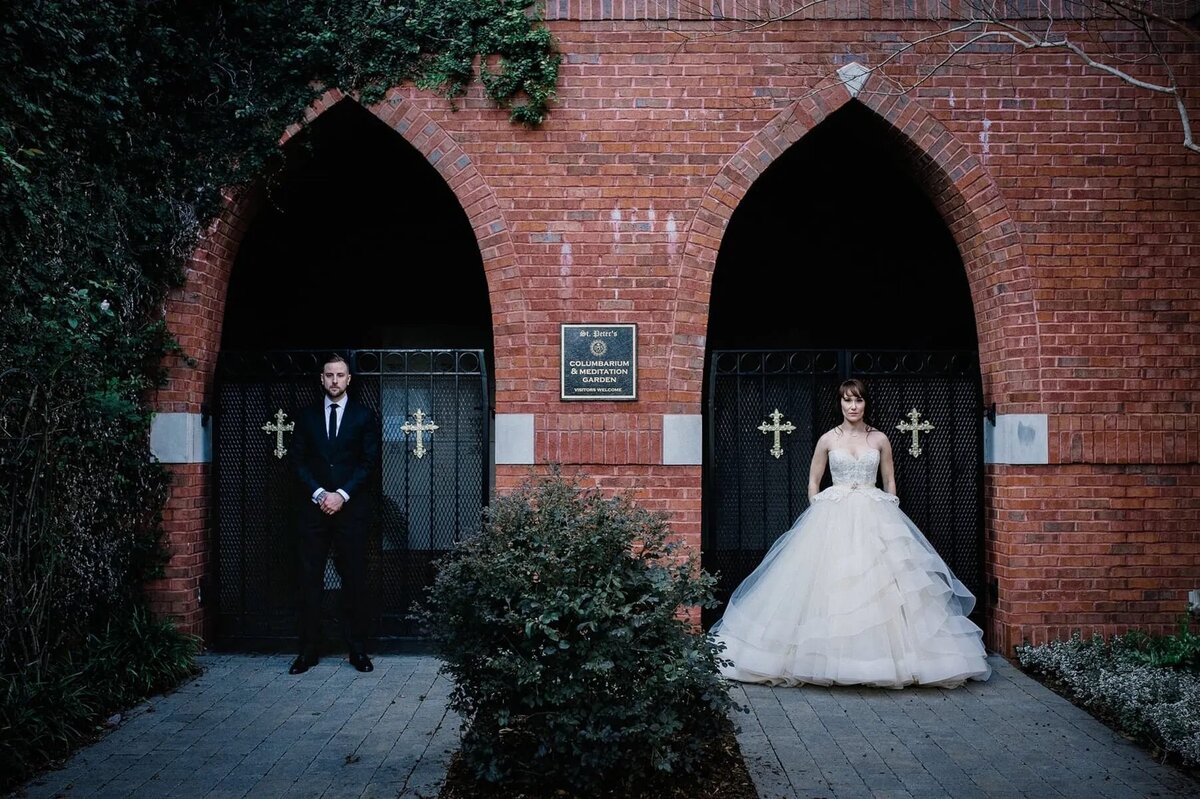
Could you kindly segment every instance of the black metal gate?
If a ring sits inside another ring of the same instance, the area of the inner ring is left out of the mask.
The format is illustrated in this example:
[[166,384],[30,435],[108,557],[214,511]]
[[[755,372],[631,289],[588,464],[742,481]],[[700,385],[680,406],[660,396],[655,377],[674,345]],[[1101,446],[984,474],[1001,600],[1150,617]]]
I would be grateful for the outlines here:
[[[354,350],[348,354],[353,376],[349,396],[370,406],[381,421],[381,466],[369,488],[374,507],[370,540],[369,578],[378,613],[373,632],[379,638],[403,638],[418,634],[408,617],[412,604],[434,577],[433,563],[456,543],[478,531],[488,491],[489,402],[486,369],[483,350]],[[289,424],[301,408],[322,398],[318,378],[327,351],[222,352],[217,371],[215,473],[217,520],[218,639],[225,646],[257,648],[286,646],[296,635],[296,586],[295,513],[304,501],[288,464]],[[326,570],[327,606],[332,618],[339,581],[331,561]]]
[[[776,538],[807,508],[808,473],[816,439],[840,421],[837,386],[848,377],[862,378],[868,385],[867,421],[891,438],[900,504],[978,601],[973,617],[980,621],[986,601],[983,568],[981,384],[976,353],[863,350],[713,350],[709,367],[704,504],[703,565],[719,575],[718,596],[722,603],[759,562]],[[790,424],[795,430],[779,433],[779,448],[774,454],[775,428]],[[721,616],[720,608],[705,614],[706,626]]]

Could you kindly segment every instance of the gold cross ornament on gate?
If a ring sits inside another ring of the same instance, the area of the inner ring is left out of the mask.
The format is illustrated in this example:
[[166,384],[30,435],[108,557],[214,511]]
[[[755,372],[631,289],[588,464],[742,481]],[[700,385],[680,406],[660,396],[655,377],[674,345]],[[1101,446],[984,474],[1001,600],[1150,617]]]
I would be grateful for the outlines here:
[[416,433],[416,445],[414,451],[414,455],[419,459],[423,457],[427,451],[424,444],[424,433],[438,430],[439,426],[433,423],[431,419],[428,424],[424,424],[425,415],[423,411],[419,409],[412,413],[416,420],[415,425],[406,421],[400,428],[404,433]]
[[766,434],[774,434],[773,445],[769,452],[778,460],[783,453],[780,433],[785,432],[789,434],[797,428],[790,421],[779,424],[783,415],[777,407],[770,416],[772,420],[772,424],[762,423],[757,429]]
[[918,423],[921,413],[914,407],[907,415],[912,423],[900,422],[895,427],[902,432],[912,432],[912,442],[909,452],[914,458],[919,456],[923,451],[919,444],[918,434],[922,432],[928,432],[933,430],[934,426],[928,421]]
[[287,449],[283,446],[283,439],[284,433],[294,431],[295,423],[291,422],[284,424],[284,420],[289,416],[280,408],[277,411],[274,417],[275,423],[267,422],[260,428],[265,432],[276,435],[276,446],[274,450],[275,455],[279,460],[287,453]]

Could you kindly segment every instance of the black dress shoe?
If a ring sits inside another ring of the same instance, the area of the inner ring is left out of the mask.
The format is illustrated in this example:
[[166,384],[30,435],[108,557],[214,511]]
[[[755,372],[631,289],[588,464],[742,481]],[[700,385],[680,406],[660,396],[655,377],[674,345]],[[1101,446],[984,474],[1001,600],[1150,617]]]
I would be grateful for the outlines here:
[[319,662],[319,658],[315,655],[299,654],[292,663],[289,669],[289,674],[296,675],[304,673]]
[[374,669],[371,659],[364,653],[350,653],[349,660],[352,666],[359,672],[370,672]]

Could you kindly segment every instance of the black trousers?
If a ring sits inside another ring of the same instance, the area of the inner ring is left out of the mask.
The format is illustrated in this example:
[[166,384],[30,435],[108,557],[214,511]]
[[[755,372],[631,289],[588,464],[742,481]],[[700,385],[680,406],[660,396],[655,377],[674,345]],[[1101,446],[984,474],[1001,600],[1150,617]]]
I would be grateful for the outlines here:
[[318,654],[322,641],[322,607],[325,568],[331,549],[341,582],[341,618],[342,632],[350,653],[365,653],[369,626],[369,609],[367,599],[367,526],[365,513],[352,513],[348,507],[330,517],[322,512],[317,504],[309,502],[300,514],[299,529],[300,608],[299,641],[301,653]]

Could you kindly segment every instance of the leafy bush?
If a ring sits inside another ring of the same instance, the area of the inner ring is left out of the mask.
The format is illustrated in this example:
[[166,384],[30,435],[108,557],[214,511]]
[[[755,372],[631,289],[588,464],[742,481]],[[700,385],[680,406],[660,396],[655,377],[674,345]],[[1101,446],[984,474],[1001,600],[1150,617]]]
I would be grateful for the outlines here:
[[1017,647],[1017,656],[1022,667],[1045,678],[1074,701],[1128,734],[1189,765],[1200,765],[1200,673],[1149,662],[1162,657],[1147,652],[1178,651],[1187,646],[1152,638],[1138,632],[1105,640],[1098,635],[1086,640],[1077,633],[1069,640],[1035,646],[1025,645]]
[[[478,77],[488,98],[519,124],[539,124],[549,109],[561,60],[530,0],[155,0],[6,0],[0,3],[0,419],[0,683],[4,703],[0,739],[6,763],[29,763],[37,751],[58,752],[97,710],[166,683],[146,673],[113,675],[107,669],[126,670],[131,659],[95,651],[94,641],[109,639],[102,620],[136,625],[144,583],[161,571],[160,522],[170,477],[149,452],[150,400],[171,354],[179,354],[163,320],[167,292],[182,282],[183,268],[230,188],[269,180],[282,162],[279,138],[324,91],[336,88],[369,104],[382,100],[387,89],[410,81],[455,99]],[[166,658],[172,645],[146,627],[129,639],[162,644],[138,657]]]
[[198,648],[198,639],[180,634],[169,621],[152,619],[146,609],[138,609],[122,621],[110,621],[99,634],[89,635],[80,651],[67,653],[43,673],[31,671],[0,677],[0,780],[0,790],[13,786],[39,768],[68,755],[77,746],[94,736],[106,717],[153,694],[170,688],[196,671],[194,658]]
[[450,704],[465,720],[461,755],[480,781],[516,786],[560,787],[589,795],[696,770],[704,741],[715,736],[733,703],[718,670],[718,645],[678,613],[685,606],[713,606],[712,581],[692,558],[681,560],[663,516],[637,507],[627,497],[607,498],[555,473],[532,480],[490,506],[483,531],[446,558],[420,614],[455,685]]

